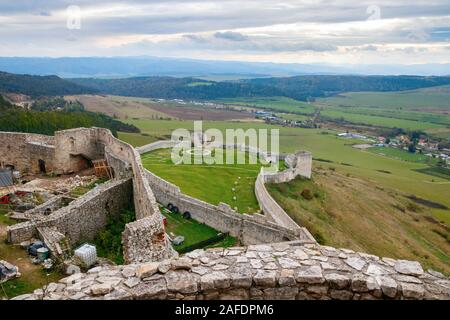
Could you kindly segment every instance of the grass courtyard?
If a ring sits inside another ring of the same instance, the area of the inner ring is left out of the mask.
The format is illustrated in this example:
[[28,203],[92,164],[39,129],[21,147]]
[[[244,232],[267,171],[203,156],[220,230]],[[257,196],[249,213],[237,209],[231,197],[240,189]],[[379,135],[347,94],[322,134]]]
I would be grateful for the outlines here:
[[217,206],[221,202],[229,204],[232,208],[236,208],[241,213],[254,213],[260,210],[254,191],[254,187],[256,179],[262,164],[249,164],[249,155],[239,152],[234,153],[236,158],[238,154],[245,156],[246,164],[217,164],[212,165],[202,164],[184,164],[174,165],[171,159],[170,149],[162,149],[141,155],[144,167],[155,174],[180,187],[181,191],[187,194]]
[[[188,220],[183,218],[182,214],[178,213],[173,213],[163,208],[161,211],[166,219],[166,231],[172,238],[180,235],[184,237],[184,242],[179,245],[173,245],[174,249],[180,251],[186,248],[211,238],[217,236],[218,231],[204,224],[200,223],[193,219]],[[226,238],[210,246],[211,247],[227,247],[232,246],[236,243],[236,239],[228,235]]]

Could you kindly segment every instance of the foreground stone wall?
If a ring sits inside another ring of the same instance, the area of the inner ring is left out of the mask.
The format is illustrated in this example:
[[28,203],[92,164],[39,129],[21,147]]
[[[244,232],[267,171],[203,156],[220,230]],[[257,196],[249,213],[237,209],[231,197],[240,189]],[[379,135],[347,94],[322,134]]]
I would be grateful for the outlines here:
[[20,296],[14,299],[67,299],[71,300],[147,299],[209,300],[214,299],[279,299],[288,300],[319,299],[360,300],[383,299],[450,299],[450,280],[439,273],[431,270],[426,273],[418,262],[377,257],[344,249],[338,249],[316,245],[300,245],[295,242],[266,245],[260,245],[225,249],[195,250],[178,259],[165,260],[161,262],[110,267],[96,267],[83,274],[75,274],[56,283],[49,284],[45,290],[37,289],[34,293]]

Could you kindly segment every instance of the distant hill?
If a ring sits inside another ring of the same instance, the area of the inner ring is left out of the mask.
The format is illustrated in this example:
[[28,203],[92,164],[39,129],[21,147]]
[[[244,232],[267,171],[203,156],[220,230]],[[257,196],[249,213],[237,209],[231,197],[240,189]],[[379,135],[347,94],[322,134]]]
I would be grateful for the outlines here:
[[398,75],[450,75],[450,64],[384,65],[341,65],[285,63],[257,62],[233,61],[204,60],[180,58],[169,58],[145,56],[137,57],[65,57],[61,58],[35,57],[0,57],[0,70],[11,73],[41,75],[55,75],[65,78],[93,77],[98,78],[116,78],[144,76],[206,77],[210,79],[232,79],[280,76],[313,75],[321,74],[330,75]]
[[93,89],[81,86],[55,76],[43,76],[23,75],[0,72],[0,92],[7,93],[16,93],[25,94],[33,97],[44,96],[69,95],[74,94],[93,93],[97,92]]
[[326,97],[345,92],[386,92],[410,90],[446,85],[450,84],[450,77],[394,76],[349,76],[321,75],[269,78],[263,78],[229,81],[209,81],[190,77],[186,78],[166,77],[138,77],[114,79],[81,78],[73,79],[62,79],[56,76],[43,76],[21,75],[0,72],[0,92],[9,93],[24,94],[35,98],[42,96],[56,96],[99,93],[115,95],[174,99],[214,100],[215,99],[245,97],[265,97],[282,96],[304,101],[315,97]]
[[103,114],[85,111],[83,106],[79,103],[76,108],[71,107],[64,108],[60,111],[55,111],[57,107],[61,107],[61,103],[66,103],[69,107],[76,104],[68,102],[61,98],[52,98],[45,101],[41,100],[36,104],[30,110],[10,104],[0,94],[0,131],[21,132],[37,133],[51,135],[56,131],[61,130],[80,127],[101,127],[110,129],[116,137],[118,131],[137,133],[141,131],[133,125],[126,124],[109,116]]
[[308,97],[325,97],[344,92],[386,92],[412,90],[417,89],[445,85],[450,84],[450,77],[433,77],[411,76],[354,76],[315,75],[311,76],[302,76],[283,78],[273,78],[242,80],[242,81],[253,85],[274,87],[283,92],[284,96],[300,100],[304,100]]
[[344,92],[353,92],[366,91],[383,92],[409,90],[450,84],[450,77],[391,76],[335,76],[317,75],[315,76],[303,76],[280,78],[262,78],[234,81],[224,81],[220,82],[208,81],[192,78],[152,77],[139,77],[120,79],[95,79],[89,78],[71,79],[69,80],[82,87],[88,87],[101,93],[126,96],[149,97],[171,99],[214,99],[244,97],[260,97],[283,96],[299,100],[306,100],[312,97],[325,97]]

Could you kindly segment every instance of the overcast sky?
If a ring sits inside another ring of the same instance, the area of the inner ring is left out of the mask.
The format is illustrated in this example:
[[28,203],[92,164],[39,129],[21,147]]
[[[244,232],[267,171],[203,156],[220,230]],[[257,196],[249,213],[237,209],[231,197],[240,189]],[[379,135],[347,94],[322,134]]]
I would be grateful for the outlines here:
[[145,55],[208,59],[310,63],[353,64],[382,64],[450,63],[450,0],[421,0],[417,1],[389,0],[362,1],[338,0],[301,0],[289,1],[255,0],[242,1],[228,0],[205,1],[201,0],[127,1],[92,0],[87,1],[43,0],[0,0],[0,56],[128,56]]

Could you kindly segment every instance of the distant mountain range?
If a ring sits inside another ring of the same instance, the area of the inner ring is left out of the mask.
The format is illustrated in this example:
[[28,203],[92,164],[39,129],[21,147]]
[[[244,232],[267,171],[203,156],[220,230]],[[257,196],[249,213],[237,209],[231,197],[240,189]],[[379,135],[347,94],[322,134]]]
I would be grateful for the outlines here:
[[184,78],[170,77],[139,77],[112,79],[83,78],[63,79],[57,76],[44,76],[22,75],[0,72],[0,93],[15,93],[28,95],[33,97],[81,94],[107,94],[127,96],[176,99],[211,100],[225,98],[252,97],[264,97],[283,96],[299,100],[307,100],[311,98],[329,96],[344,92],[372,91],[379,92],[411,90],[416,89],[450,84],[450,77],[394,76],[355,76],[333,75],[309,75],[290,77],[282,77],[247,79],[231,81],[210,81],[189,77]]
[[44,75],[55,75],[65,78],[82,78],[86,77],[105,78],[116,78],[142,76],[165,76],[228,79],[267,77],[283,77],[301,75],[420,75],[425,76],[434,75],[439,76],[450,75],[450,64],[393,65],[349,65],[341,66],[317,64],[278,63],[198,60],[190,59],[164,58],[144,56],[145,57],[90,57],[44,58],[8,57],[0,57],[0,71],[21,74]]

